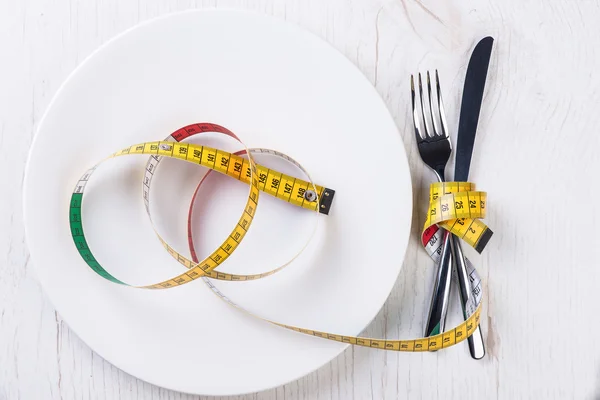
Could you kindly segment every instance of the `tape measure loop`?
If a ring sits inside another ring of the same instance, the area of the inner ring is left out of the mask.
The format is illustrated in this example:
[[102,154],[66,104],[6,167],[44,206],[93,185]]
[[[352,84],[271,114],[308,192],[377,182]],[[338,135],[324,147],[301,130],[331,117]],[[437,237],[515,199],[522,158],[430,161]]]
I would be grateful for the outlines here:
[[453,233],[481,253],[494,233],[480,220],[486,217],[487,207],[487,192],[475,191],[475,184],[470,182],[435,182],[430,185],[428,211],[422,234],[422,242],[430,255],[440,249],[442,243],[434,238],[436,230],[434,226],[438,226]]

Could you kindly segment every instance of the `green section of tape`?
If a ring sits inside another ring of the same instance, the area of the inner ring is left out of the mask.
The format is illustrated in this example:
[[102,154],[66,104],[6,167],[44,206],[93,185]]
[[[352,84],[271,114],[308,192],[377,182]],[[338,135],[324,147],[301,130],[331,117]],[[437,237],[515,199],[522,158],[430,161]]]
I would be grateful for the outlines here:
[[81,208],[83,193],[73,193],[70,202],[69,216],[71,233],[76,247],[79,253],[89,267],[99,275],[115,283],[126,285],[125,283],[114,277],[104,269],[94,257],[89,247],[85,238],[82,223]]
[[439,322],[427,336],[433,336],[437,335],[441,333],[440,330],[440,324]]

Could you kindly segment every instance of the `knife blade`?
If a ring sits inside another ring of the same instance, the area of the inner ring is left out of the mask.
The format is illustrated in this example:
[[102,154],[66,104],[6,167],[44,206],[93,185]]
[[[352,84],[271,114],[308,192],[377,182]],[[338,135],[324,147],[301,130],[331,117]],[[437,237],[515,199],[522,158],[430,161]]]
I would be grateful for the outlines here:
[[[472,155],[487,73],[494,38],[488,36],[479,41],[473,51],[467,67],[460,112],[457,139],[454,180],[461,182],[467,181],[469,173]],[[460,296],[463,313],[465,320],[470,314],[469,305],[473,303],[471,298],[473,295],[467,268],[467,261],[464,255],[458,238],[453,235],[451,242],[451,249],[454,260],[455,271],[458,279]],[[485,348],[481,329],[479,325],[468,339],[469,349],[473,359],[482,359],[485,355]]]
[[457,138],[457,146],[455,162],[455,169],[454,180],[461,182],[467,181],[468,177],[480,111],[488,68],[493,42],[493,38],[488,36],[480,40],[474,49],[468,64],[465,80],[461,105]]

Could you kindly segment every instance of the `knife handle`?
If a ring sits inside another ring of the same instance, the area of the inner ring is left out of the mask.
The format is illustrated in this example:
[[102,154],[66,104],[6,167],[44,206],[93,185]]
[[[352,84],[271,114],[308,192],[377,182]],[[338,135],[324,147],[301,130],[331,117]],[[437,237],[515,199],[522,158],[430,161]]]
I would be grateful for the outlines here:
[[[460,239],[454,235],[451,235],[451,248],[452,256],[459,286],[460,298],[463,311],[463,315],[465,320],[474,312],[476,307],[474,301],[469,277],[467,267],[466,260],[460,244]],[[469,348],[472,358],[479,360],[485,356],[485,348],[482,334],[479,324],[472,335],[468,337],[468,342]]]
[[425,337],[436,335],[444,331],[445,321],[448,307],[451,281],[452,275],[452,267],[453,261],[450,238],[454,235],[445,230],[444,231],[442,251],[439,261],[435,283],[430,305],[429,313],[425,330]]

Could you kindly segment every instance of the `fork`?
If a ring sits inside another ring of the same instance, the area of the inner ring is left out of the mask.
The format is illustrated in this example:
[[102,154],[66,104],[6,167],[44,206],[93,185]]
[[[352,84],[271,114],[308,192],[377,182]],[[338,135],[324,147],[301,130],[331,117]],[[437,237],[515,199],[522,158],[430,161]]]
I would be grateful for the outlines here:
[[[420,112],[423,122],[423,130],[421,127],[415,92],[414,78],[411,74],[411,87],[413,120],[418,149],[422,160],[434,173],[439,182],[445,182],[445,168],[451,154],[452,150],[448,132],[437,71],[436,76],[437,106],[439,118],[435,117],[432,105],[431,84],[429,72],[427,70],[427,86],[431,126],[425,114],[421,73],[418,74],[418,85],[420,101]],[[449,231],[444,230],[443,237],[442,251],[440,256],[425,332],[426,337],[438,334],[444,331],[445,322],[448,306],[453,263],[450,239],[451,235]]]

